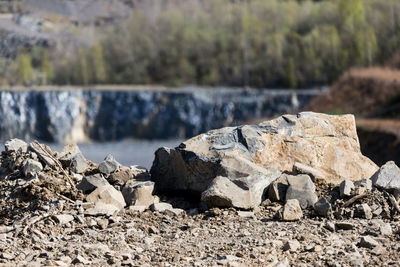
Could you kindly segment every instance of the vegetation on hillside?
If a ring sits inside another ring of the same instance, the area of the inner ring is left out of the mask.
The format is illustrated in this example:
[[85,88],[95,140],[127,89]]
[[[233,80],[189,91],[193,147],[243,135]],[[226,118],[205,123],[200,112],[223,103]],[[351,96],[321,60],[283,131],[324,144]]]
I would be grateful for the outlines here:
[[153,1],[149,0],[137,5],[130,19],[121,25],[106,28],[103,40],[92,47],[77,47],[73,54],[66,56],[66,52],[54,49],[34,49],[19,56],[8,69],[8,80],[17,83],[27,83],[31,76],[30,82],[41,83],[31,74],[36,72],[45,73],[46,83],[65,84],[99,84],[103,83],[126,84],[158,84],[175,85],[186,84],[266,87],[302,87],[318,84],[330,83],[351,67],[369,66],[383,64],[400,48],[400,2],[396,0],[335,0],[313,1],[277,0],[253,0],[241,1],[223,0],[201,1]]

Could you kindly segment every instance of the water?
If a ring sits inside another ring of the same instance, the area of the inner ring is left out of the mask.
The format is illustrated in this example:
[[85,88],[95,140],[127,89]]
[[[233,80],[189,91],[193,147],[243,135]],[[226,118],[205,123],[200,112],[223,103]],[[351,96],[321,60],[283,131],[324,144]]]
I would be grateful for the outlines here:
[[[79,144],[79,147],[84,156],[89,160],[96,163],[100,163],[108,154],[112,154],[116,159],[117,161],[126,166],[135,165],[140,165],[147,168],[150,168],[154,159],[154,152],[160,147],[164,146],[173,148],[180,144],[182,140],[154,140],[150,141],[146,140],[125,140],[116,142],[95,143]],[[62,144],[48,144],[52,150],[60,152],[64,145]]]

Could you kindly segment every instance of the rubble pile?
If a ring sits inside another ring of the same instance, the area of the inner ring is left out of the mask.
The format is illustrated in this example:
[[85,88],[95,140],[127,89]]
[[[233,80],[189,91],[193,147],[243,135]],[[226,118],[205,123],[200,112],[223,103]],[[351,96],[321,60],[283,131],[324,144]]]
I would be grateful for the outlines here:
[[[337,122],[344,118],[317,114],[304,114],[267,122],[258,127],[216,130],[188,141],[174,149],[163,148],[157,151],[151,171],[139,166],[122,166],[111,154],[98,164],[88,161],[76,145],[68,145],[60,152],[54,152],[48,147],[35,141],[29,144],[19,139],[10,139],[0,157],[0,265],[45,266],[95,265],[140,266],[250,266],[307,266],[312,262],[316,266],[400,265],[400,168],[393,162],[388,162],[379,168],[362,155],[357,148],[358,141],[351,128],[350,117],[344,117],[345,127]],[[297,155],[286,165],[283,160],[291,157],[281,151],[291,151]],[[277,166],[268,166],[272,159],[268,155],[281,157]],[[323,156],[307,155],[315,147]],[[307,165],[307,159],[319,163]],[[362,172],[356,170],[363,166],[368,166]]]

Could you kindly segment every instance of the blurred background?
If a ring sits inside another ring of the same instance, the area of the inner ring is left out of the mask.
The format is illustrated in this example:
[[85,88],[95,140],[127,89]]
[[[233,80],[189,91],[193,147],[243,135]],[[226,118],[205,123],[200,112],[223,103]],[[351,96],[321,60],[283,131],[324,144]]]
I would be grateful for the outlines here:
[[108,153],[114,153],[122,164],[139,164],[150,167],[154,150],[160,146],[174,146],[184,139],[214,128],[258,122],[285,113],[309,110],[333,114],[354,113],[356,117],[362,151],[379,165],[392,158],[399,163],[400,107],[400,0],[127,0],[0,0],[0,141],[16,137],[28,140],[38,139],[59,150],[63,144],[74,142],[81,143],[82,150],[89,159],[98,162]]

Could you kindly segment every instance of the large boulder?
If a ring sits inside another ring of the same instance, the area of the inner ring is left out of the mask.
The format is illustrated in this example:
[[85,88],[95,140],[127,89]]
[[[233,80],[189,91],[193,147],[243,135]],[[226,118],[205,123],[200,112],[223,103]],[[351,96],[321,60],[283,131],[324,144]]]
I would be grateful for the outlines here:
[[370,177],[379,169],[373,162],[361,154],[355,124],[354,116],[350,115],[335,116],[310,112],[304,112],[296,115],[284,115],[273,120],[264,122],[257,125],[247,125],[236,127],[228,127],[210,131],[204,134],[191,138],[174,149],[164,147],[157,150],[151,171],[152,180],[156,182],[156,190],[163,192],[177,190],[182,190],[196,192],[200,194],[215,185],[214,179],[219,176],[225,177],[232,181],[248,177],[263,176],[267,181],[262,184],[267,186],[278,177],[273,173],[292,172],[296,171],[295,165],[308,166],[318,171],[318,178],[322,178],[331,183],[338,184],[345,179],[358,180]]

